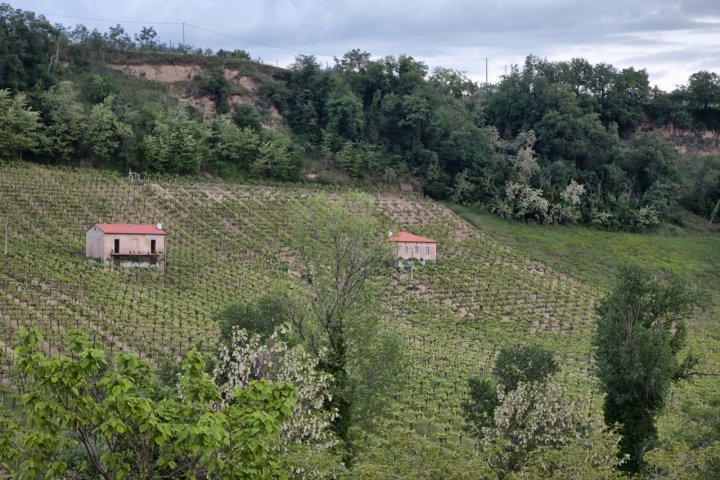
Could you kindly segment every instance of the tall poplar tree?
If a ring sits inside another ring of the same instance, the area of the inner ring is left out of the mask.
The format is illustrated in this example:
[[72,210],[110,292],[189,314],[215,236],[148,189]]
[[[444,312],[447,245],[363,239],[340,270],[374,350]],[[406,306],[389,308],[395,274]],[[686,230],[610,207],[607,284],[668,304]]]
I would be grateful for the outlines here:
[[607,425],[621,424],[619,431],[623,438],[620,443],[621,454],[630,454],[630,461],[622,465],[625,469],[638,472],[641,467],[644,453],[654,442],[657,437],[656,418],[664,408],[671,384],[686,377],[699,360],[689,353],[682,358],[680,353],[686,342],[686,322],[702,299],[702,293],[684,278],[672,273],[657,275],[637,264],[626,264],[619,268],[615,287],[597,306],[596,331],[592,340],[595,350],[596,369],[601,388],[604,393],[604,418]]

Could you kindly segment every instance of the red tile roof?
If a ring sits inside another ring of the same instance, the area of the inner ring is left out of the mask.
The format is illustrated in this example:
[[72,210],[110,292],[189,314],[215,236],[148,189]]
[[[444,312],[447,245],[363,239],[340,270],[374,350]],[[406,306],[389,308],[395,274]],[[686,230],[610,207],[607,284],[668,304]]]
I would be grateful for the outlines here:
[[166,235],[166,231],[159,230],[155,224],[147,225],[117,224],[96,224],[97,227],[106,234],[143,234],[162,235]]
[[405,242],[428,243],[437,243],[435,240],[419,236],[406,232],[400,231],[396,236],[390,237],[389,241],[398,242]]

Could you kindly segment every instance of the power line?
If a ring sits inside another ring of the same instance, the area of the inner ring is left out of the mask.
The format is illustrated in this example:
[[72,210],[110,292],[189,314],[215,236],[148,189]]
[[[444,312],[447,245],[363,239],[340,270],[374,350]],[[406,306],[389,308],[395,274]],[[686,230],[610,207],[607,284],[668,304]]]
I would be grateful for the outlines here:
[[75,19],[97,21],[113,23],[127,23],[136,24],[169,25],[182,25],[182,22],[151,22],[129,21],[113,20],[101,19],[82,17],[69,16],[65,15],[53,14],[41,13],[41,15],[58,17]]
[[[65,18],[94,21],[113,23],[139,24],[150,25],[181,25],[186,26],[209,33],[237,40],[267,47],[289,51],[314,55],[318,56],[335,57],[335,55],[319,53],[301,50],[278,46],[250,40],[207,29],[187,23],[181,22],[161,22],[139,21],[116,20],[102,19],[86,17],[81,17],[48,13],[43,13],[41,15]],[[484,57],[482,58],[464,59],[446,60],[428,61],[428,63],[436,64],[447,63],[470,62],[489,60]],[[491,61],[489,61],[499,68],[505,68],[498,65]]]
[[469,59],[449,60],[432,61],[432,63],[453,63],[458,62],[479,61],[484,61],[485,57],[481,58]]
[[182,25],[186,26],[217,35],[238,40],[268,47],[290,51],[315,55],[320,56],[335,57],[335,55],[323,54],[300,50],[277,46],[233,36],[210,30],[183,22],[145,22],[137,21],[115,20],[102,19],[53,14],[44,13],[41,15],[84,20],[96,21],[114,23],[144,24],[147,25]]
[[320,56],[335,57],[335,55],[323,54],[294,49],[283,47],[276,46],[254,41],[241,38],[206,29],[186,23],[185,25],[196,29],[222,36],[246,42],[248,42],[268,47],[286,50],[295,52],[304,53]]
[[493,61],[487,60],[491,63],[499,68],[503,68],[504,69],[505,67],[499,65],[494,63]]

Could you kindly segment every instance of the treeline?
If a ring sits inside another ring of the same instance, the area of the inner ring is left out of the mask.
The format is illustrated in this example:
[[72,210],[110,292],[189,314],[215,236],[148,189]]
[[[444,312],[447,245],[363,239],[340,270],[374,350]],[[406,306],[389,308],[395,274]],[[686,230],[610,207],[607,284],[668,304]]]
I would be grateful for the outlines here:
[[21,158],[27,152],[46,163],[71,164],[79,159],[91,166],[115,163],[119,159],[132,169],[148,172],[184,175],[207,171],[210,167],[231,177],[239,175],[241,170],[249,174],[285,180],[295,180],[300,170],[288,136],[261,132],[259,126],[238,127],[230,113],[199,121],[182,105],[167,105],[144,111],[136,110],[111,93],[99,103],[88,106],[80,102],[78,89],[72,82],[62,81],[41,94],[35,101],[40,107],[39,111],[32,110],[24,93],[12,95],[8,89],[0,90],[0,158],[10,159]]
[[294,133],[333,152],[335,163],[355,176],[376,175],[380,172],[409,171],[420,179],[425,194],[466,204],[479,204],[501,215],[554,223],[581,222],[604,228],[641,229],[657,224],[662,218],[681,221],[682,215],[671,215],[682,204],[708,216],[720,198],[720,172],[716,158],[705,159],[703,179],[686,178],[678,169],[674,144],[663,137],[662,127],[714,129],[720,125],[720,77],[704,71],[691,76],[688,85],[668,94],[650,87],[646,71],[631,68],[620,70],[606,64],[592,65],[583,59],[553,63],[530,55],[522,68],[515,67],[496,85],[482,86],[469,80],[462,72],[441,68],[430,71],[425,64],[405,56],[371,60],[369,54],[354,50],[342,57],[329,72],[312,57],[300,56],[289,71],[276,74],[288,88],[270,92],[270,98],[285,114]]
[[[212,96],[221,115],[204,118],[202,112],[192,111],[156,89],[137,88],[143,81],[131,83],[119,73],[102,67],[103,55],[116,51],[171,51],[169,46],[156,42],[153,28],[144,28],[135,43],[119,26],[104,34],[79,26],[72,31],[52,24],[30,12],[15,10],[4,4],[0,8],[0,50],[3,60],[0,64],[0,160],[31,159],[50,164],[84,164],[137,170],[145,173],[188,174],[211,171],[227,177],[266,176],[282,180],[297,180],[300,165],[290,137],[261,129],[262,108],[239,104],[231,111],[226,99],[231,92],[228,82],[219,70],[194,78],[188,88],[192,94]],[[250,55],[245,51],[220,52],[216,54],[223,59],[248,60]],[[73,68],[66,70],[57,64],[69,60]]]
[[[114,52],[184,52],[187,47],[162,44],[150,26],[132,39],[119,25],[102,34],[79,26],[73,29],[52,25],[43,18],[2,5],[0,12],[0,88],[9,89],[1,111],[5,125],[16,125],[11,117],[21,110],[37,118],[29,136],[20,126],[6,127],[2,137],[25,138],[25,143],[0,142],[0,153],[6,158],[30,157],[48,163],[97,162],[148,172],[183,174],[209,172],[228,178],[263,176],[286,180],[299,179],[302,169],[321,172],[316,181],[337,181],[321,174],[331,168],[353,179],[392,183],[410,175],[418,179],[425,194],[434,198],[485,208],[502,216],[556,224],[578,222],[606,229],[644,230],[664,220],[682,224],[686,208],[707,218],[717,214],[720,197],[720,159],[712,155],[692,160],[690,168],[678,169],[679,156],[672,140],[662,135],[665,127],[696,132],[720,130],[720,76],[704,71],[693,74],[687,84],[669,93],[650,87],[647,71],[577,60],[553,63],[530,55],[522,67],[514,66],[496,85],[482,85],[468,79],[461,71],[429,66],[406,55],[372,60],[370,54],[353,49],[327,69],[312,56],[298,56],[294,64],[259,83],[256,105],[229,105],[232,89],[222,70],[225,62],[250,59],[249,53],[192,49],[217,60],[188,87],[192,95],[212,98],[217,116],[212,119],[151,91],[141,100],[118,75],[102,74],[103,61]],[[88,139],[61,137],[70,129],[58,114],[57,97],[74,98],[75,129]],[[291,132],[270,132],[259,126],[272,105],[282,114]],[[70,60],[72,74],[57,66],[64,58]],[[16,92],[24,92],[26,103],[15,97]]]

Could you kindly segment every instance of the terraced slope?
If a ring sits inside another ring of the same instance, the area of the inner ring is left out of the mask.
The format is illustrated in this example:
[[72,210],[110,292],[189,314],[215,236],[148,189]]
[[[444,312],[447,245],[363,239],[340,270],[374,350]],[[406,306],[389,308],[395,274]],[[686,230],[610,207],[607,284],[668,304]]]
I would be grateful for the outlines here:
[[[67,328],[82,328],[114,350],[131,351],[156,363],[163,358],[177,358],[190,348],[209,349],[217,333],[212,318],[217,310],[266,291],[273,282],[294,282],[293,254],[289,238],[296,208],[311,191],[298,187],[264,187],[195,180],[143,180],[135,183],[96,171],[74,171],[27,167],[0,170],[0,217],[9,216],[9,254],[0,260],[0,367],[2,399],[9,403],[14,396],[16,380],[10,366],[19,327],[34,324],[44,332],[46,351],[61,350]],[[405,229],[439,241],[439,261],[411,272],[393,268],[376,280],[385,298],[385,327],[403,338],[412,364],[406,392],[396,399],[396,416],[409,422],[421,433],[473,444],[461,434],[460,404],[466,377],[488,369],[496,352],[504,345],[538,342],[552,348],[563,365],[566,383],[583,392],[590,388],[589,339],[594,303],[602,293],[598,287],[580,282],[529,260],[470,226],[442,205],[412,195],[374,194],[377,214],[389,230]],[[168,234],[167,268],[124,268],[85,261],[85,230],[95,223],[162,223]],[[715,368],[720,342],[699,329],[692,334],[695,349],[708,357],[706,368]],[[693,389],[715,387],[702,382]]]

